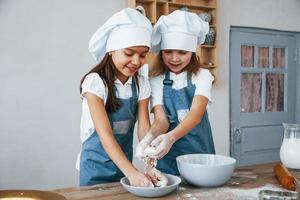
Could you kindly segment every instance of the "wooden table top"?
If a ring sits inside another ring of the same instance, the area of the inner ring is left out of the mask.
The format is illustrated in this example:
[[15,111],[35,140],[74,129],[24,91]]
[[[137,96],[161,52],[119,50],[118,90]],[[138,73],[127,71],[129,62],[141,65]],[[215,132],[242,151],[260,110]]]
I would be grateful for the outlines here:
[[[153,199],[187,199],[191,200],[200,199],[220,199],[224,200],[231,199],[229,200],[240,199],[257,199],[259,191],[263,189],[284,190],[279,184],[272,169],[276,163],[268,163],[270,164],[256,165],[237,168],[232,177],[226,184],[221,187],[213,188],[202,188],[196,187],[182,183],[175,191],[166,196],[158,198],[150,198]],[[63,195],[69,200],[111,200],[148,199],[135,196],[124,189],[118,181],[114,183],[102,184],[86,187],[68,188],[53,190],[56,192]],[[300,180],[300,170],[289,170],[296,178]]]

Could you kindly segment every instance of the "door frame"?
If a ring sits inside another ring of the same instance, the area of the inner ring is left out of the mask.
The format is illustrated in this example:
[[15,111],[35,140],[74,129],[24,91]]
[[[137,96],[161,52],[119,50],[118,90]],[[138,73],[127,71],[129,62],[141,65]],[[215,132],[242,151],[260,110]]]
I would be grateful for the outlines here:
[[[296,123],[300,123],[300,70],[300,32],[295,32],[278,30],[274,29],[267,29],[251,27],[231,26],[230,25],[229,52],[229,93],[231,93],[231,71],[232,59],[231,50],[232,34],[230,34],[234,31],[236,32],[253,33],[262,34],[277,35],[279,34],[285,36],[291,36],[295,38],[296,42],[296,52],[295,50],[294,55],[296,66],[296,74],[297,72],[296,79],[296,107],[294,115],[295,115],[295,119]],[[234,139],[232,135],[232,123],[233,125],[232,118],[232,110],[231,103],[229,103],[229,107],[230,111],[229,116],[230,122],[229,127],[230,125],[230,156],[233,156],[234,149],[234,145],[233,143]],[[232,100],[230,94],[229,97],[229,102],[233,101]]]
[[296,107],[297,105],[296,113],[297,111],[296,117],[297,123],[300,123],[300,33],[298,32],[299,33],[294,33],[296,38],[296,46],[297,56],[296,54],[297,58],[296,64],[297,70],[297,76],[296,80],[298,87],[297,93],[296,96],[297,100]]

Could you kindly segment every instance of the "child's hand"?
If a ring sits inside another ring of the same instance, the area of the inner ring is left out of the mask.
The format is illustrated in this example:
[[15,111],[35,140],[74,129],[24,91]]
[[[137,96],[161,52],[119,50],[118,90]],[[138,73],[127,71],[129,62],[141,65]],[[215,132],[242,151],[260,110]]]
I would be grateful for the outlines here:
[[140,172],[136,170],[136,171],[131,174],[127,177],[129,180],[131,186],[144,187],[154,187],[154,185],[153,185],[151,180],[147,176]]
[[145,157],[144,152],[144,151],[151,142],[153,139],[154,138],[150,132],[148,132],[144,138],[139,142],[136,148],[136,157],[142,160]]
[[144,162],[146,166],[146,170],[156,168],[157,162],[157,160],[148,156],[144,158]]
[[156,148],[150,153],[149,151],[148,156],[157,159],[159,159],[166,155],[169,151],[175,141],[175,140],[172,135],[173,134],[168,133],[167,134],[163,134],[154,139],[151,143],[150,146],[154,146]]
[[166,176],[158,170],[154,168],[149,168],[151,169],[146,170],[146,175],[150,177],[155,187],[163,187],[167,186],[168,182],[168,180]]

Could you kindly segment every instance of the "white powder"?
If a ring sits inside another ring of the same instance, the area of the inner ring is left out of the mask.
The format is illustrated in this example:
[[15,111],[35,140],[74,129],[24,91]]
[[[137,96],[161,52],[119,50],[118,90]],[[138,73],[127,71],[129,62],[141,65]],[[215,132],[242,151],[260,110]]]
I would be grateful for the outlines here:
[[178,189],[179,191],[183,191],[187,189],[184,187],[180,187],[179,185]]
[[192,197],[192,194],[186,193],[188,194],[183,194],[182,197],[184,198],[188,198]]
[[[288,191],[286,190],[271,184],[268,184],[258,188],[246,189],[236,189],[227,187],[211,188],[200,188],[200,192],[198,189],[192,190],[192,192],[187,190],[179,189],[179,194],[177,195],[177,199],[185,199],[192,200],[196,199],[201,200],[213,199],[232,200],[257,200],[259,197],[259,192],[262,190],[269,190],[284,191]],[[198,190],[197,192],[194,190]]]

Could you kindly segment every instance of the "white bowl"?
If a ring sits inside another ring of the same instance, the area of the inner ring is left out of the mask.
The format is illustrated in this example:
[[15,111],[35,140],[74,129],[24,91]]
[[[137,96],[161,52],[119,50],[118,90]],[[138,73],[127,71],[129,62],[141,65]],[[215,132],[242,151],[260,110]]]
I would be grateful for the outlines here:
[[179,156],[176,158],[178,170],[180,174],[185,180],[191,184],[202,187],[214,187],[222,185],[227,182],[230,178],[235,168],[236,160],[233,158],[226,156],[210,154],[188,154],[186,155]]
[[125,177],[123,177],[120,181],[120,182],[125,189],[129,192],[137,196],[146,197],[157,197],[164,196],[170,193],[177,188],[178,185],[180,184],[181,180],[179,177],[173,175],[167,174],[164,175],[168,178],[168,185],[165,187],[139,187],[131,186],[128,179]]

